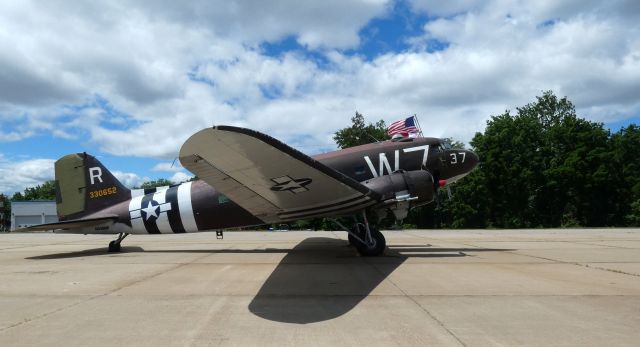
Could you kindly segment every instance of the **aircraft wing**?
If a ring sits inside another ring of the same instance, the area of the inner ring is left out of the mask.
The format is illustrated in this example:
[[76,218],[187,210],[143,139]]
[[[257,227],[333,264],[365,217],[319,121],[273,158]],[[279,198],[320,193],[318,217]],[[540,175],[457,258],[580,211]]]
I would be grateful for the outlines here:
[[77,219],[66,221],[36,225],[14,230],[18,232],[31,231],[42,231],[64,229],[74,229],[79,228],[96,226],[104,224],[112,224],[116,221],[118,217],[114,215],[110,216],[100,217],[95,218]]
[[380,195],[356,181],[269,136],[253,130],[229,126],[217,126],[202,130],[190,137],[182,146],[179,156],[182,165],[207,183],[239,205],[267,223],[323,216],[343,214],[359,210],[377,203],[380,199]]

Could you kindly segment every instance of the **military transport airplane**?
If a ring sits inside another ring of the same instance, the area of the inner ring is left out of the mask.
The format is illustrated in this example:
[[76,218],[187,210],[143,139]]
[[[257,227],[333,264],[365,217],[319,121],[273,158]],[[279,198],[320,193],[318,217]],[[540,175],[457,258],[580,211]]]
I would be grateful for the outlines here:
[[349,240],[363,256],[382,255],[386,246],[385,238],[375,225],[390,212],[399,220],[405,218],[410,209],[433,201],[438,188],[454,182],[469,173],[479,162],[477,155],[469,150],[448,148],[442,139],[417,137],[367,144],[310,157],[265,134],[244,128],[228,126],[217,126],[196,132],[181,147],[179,157],[181,164],[201,179],[167,187],[138,190],[128,190],[94,157],[85,153],[69,154],[55,162],[55,178],[58,222],[33,226],[25,230],[50,230],[65,233],[100,234],[118,234],[117,238],[109,243],[109,252],[119,252],[121,243],[129,234],[153,234],[210,231],[277,223],[320,217],[333,217],[338,226],[348,232]]

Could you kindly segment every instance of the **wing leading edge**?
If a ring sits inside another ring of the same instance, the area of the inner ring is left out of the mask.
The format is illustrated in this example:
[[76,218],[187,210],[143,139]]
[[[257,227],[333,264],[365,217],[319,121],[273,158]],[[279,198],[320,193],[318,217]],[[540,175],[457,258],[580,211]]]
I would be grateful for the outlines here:
[[344,214],[362,209],[380,201],[380,195],[356,181],[269,136],[253,130],[229,126],[219,126],[211,128],[203,129],[189,138],[182,146],[179,157],[183,166],[236,203],[267,223],[324,216]]

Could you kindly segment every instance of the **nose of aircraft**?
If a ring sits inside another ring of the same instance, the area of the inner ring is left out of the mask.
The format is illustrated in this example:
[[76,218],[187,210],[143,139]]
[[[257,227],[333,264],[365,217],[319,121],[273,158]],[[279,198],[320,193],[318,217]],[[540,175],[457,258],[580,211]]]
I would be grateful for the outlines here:
[[468,169],[466,170],[470,171],[477,166],[479,162],[479,158],[477,154],[474,152],[469,150],[465,150],[467,159],[467,163]]
[[446,165],[440,173],[440,177],[444,179],[447,184],[452,183],[465,176],[471,172],[479,163],[479,158],[477,154],[470,150],[460,149],[452,149],[446,153],[447,163]]

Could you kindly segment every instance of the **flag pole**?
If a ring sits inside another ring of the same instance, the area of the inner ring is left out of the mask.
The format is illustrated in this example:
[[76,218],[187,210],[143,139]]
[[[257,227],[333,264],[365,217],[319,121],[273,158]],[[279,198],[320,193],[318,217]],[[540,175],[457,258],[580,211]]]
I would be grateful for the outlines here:
[[418,127],[420,136],[423,137],[424,137],[422,130],[422,129],[419,122],[417,117],[415,113],[414,116],[414,118]]

